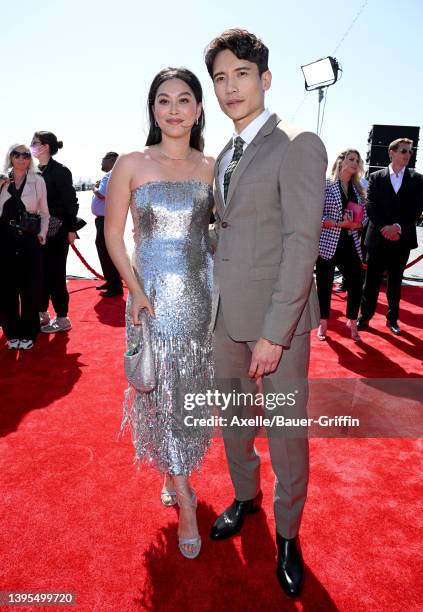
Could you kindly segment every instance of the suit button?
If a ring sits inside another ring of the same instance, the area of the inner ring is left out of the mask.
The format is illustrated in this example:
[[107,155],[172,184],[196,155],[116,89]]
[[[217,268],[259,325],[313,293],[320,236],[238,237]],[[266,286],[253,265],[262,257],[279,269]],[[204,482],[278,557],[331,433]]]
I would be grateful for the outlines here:
[[221,223],[221,227],[223,228],[227,228],[229,224],[227,223],[229,222],[224,221]]

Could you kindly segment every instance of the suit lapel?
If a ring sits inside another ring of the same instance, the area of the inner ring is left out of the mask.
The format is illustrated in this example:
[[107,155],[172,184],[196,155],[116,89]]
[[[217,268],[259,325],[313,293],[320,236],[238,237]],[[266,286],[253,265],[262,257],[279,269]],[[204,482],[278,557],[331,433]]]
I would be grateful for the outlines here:
[[231,138],[220,153],[217,158],[215,163],[214,172],[214,183],[215,187],[214,190],[216,206],[218,213],[220,218],[222,218],[224,209],[224,204],[223,195],[221,191],[219,179],[219,168],[222,158],[227,151],[232,147],[232,138]]
[[411,177],[410,171],[407,167],[404,172],[404,174],[402,182],[399,190],[398,191],[398,195],[403,191],[401,190],[405,191],[408,187]]
[[392,183],[390,175],[389,166],[383,170],[383,172],[382,177],[384,181],[386,190],[386,192],[392,199],[392,196],[396,197],[396,194],[393,186]]
[[241,177],[259,150],[262,143],[265,137],[272,133],[276,126],[280,121],[276,114],[272,114],[251,142],[247,147],[238,164],[231,177],[226,202],[224,209],[224,215],[226,215],[231,203],[231,200]]
[[335,194],[338,206],[342,216],[342,198],[340,181],[338,179],[334,185]]

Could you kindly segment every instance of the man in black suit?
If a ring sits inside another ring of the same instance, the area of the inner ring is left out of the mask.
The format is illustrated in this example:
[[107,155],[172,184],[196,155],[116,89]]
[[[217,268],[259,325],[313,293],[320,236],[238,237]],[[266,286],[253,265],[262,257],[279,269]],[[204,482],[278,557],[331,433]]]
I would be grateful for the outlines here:
[[407,167],[413,152],[413,141],[405,138],[399,138],[390,143],[388,151],[391,163],[388,167],[372,174],[369,182],[367,202],[367,210],[369,221],[365,242],[367,250],[367,268],[361,305],[361,315],[358,322],[358,329],[366,329],[375,312],[381,282],[385,269],[388,274],[387,299],[388,299],[387,326],[396,336],[402,333],[398,323],[399,307],[403,274],[409,256],[410,250],[417,247],[416,222],[422,212],[423,196],[423,176]]

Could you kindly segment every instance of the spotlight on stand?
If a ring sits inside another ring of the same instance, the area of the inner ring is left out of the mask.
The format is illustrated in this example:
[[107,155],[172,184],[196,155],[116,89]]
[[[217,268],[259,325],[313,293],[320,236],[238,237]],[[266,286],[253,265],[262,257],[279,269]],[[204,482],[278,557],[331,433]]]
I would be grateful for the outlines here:
[[342,68],[335,58],[329,56],[306,65],[301,66],[305,81],[305,87],[307,91],[318,90],[318,107],[317,132],[319,135],[322,126],[320,122],[320,106],[324,96],[324,90],[338,81],[338,73],[342,72]]

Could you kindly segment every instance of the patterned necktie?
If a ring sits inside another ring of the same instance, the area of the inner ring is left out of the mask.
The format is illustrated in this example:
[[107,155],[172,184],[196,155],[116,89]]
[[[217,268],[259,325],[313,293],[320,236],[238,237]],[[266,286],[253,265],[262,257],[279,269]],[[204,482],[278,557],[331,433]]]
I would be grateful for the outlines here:
[[234,151],[233,156],[225,172],[223,184],[224,184],[224,200],[226,204],[227,195],[231,177],[241,158],[243,153],[243,148],[244,142],[241,137],[237,136],[234,141]]

